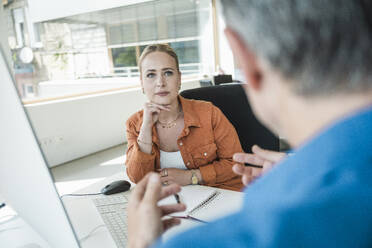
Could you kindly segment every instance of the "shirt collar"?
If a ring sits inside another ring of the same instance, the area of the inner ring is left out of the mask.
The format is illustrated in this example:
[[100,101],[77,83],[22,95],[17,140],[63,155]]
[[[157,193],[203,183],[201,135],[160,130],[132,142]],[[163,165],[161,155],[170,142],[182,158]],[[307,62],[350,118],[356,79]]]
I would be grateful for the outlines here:
[[179,95],[178,97],[180,104],[181,104],[184,115],[184,119],[185,127],[201,127],[201,125],[199,117],[197,113],[197,110],[195,109],[194,108],[193,100],[187,99]]

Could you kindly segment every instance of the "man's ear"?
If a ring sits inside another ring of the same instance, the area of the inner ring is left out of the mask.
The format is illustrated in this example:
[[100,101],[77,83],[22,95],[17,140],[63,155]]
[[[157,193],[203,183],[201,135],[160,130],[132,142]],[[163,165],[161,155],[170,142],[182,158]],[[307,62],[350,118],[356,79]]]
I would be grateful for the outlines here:
[[257,60],[255,56],[245,44],[244,40],[242,39],[240,35],[230,28],[226,27],[224,31],[233,53],[233,54],[237,61],[239,67],[242,71],[248,83],[250,88],[255,89],[259,89],[261,85],[262,75],[260,70],[257,64]]

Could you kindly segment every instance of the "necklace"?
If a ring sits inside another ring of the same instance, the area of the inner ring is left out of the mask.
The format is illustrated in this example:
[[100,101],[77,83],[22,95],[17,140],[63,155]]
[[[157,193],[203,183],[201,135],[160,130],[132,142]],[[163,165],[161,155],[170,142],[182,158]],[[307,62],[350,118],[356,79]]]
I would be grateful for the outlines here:
[[163,128],[172,128],[176,126],[177,125],[176,121],[177,121],[181,113],[181,111],[179,111],[175,119],[172,121],[165,123],[164,123],[159,120],[158,121],[158,122],[161,126]]

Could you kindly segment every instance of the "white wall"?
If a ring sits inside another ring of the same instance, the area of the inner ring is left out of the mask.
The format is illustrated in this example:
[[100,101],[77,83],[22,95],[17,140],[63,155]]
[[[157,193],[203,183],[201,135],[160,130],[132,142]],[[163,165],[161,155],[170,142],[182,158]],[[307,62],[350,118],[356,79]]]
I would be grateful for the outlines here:
[[[125,131],[125,122],[132,114],[141,109],[146,99],[139,88],[102,94],[48,102],[26,105],[26,108],[39,141],[50,167],[88,155],[117,145],[126,142]],[[181,90],[199,87],[199,80],[190,80],[192,81],[183,82]]]
[[87,88],[91,92],[95,92],[109,89],[131,87],[139,85],[140,82],[139,77],[135,78],[128,78],[114,77],[112,78],[95,78],[87,79],[65,80],[55,80],[40,82],[38,85],[38,96],[47,98],[57,96],[70,95],[79,94],[87,92]]

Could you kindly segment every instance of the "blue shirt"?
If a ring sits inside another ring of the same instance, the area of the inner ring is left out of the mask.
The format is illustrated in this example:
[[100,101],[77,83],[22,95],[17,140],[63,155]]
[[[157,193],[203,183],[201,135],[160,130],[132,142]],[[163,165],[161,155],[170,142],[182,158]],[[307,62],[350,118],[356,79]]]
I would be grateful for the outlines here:
[[372,107],[343,119],[325,129],[314,138],[301,147],[294,151],[295,155],[289,157],[245,190],[244,203],[242,209],[235,214],[206,225],[195,228],[174,237],[164,244],[159,243],[155,246],[168,247],[359,247],[372,247]]

